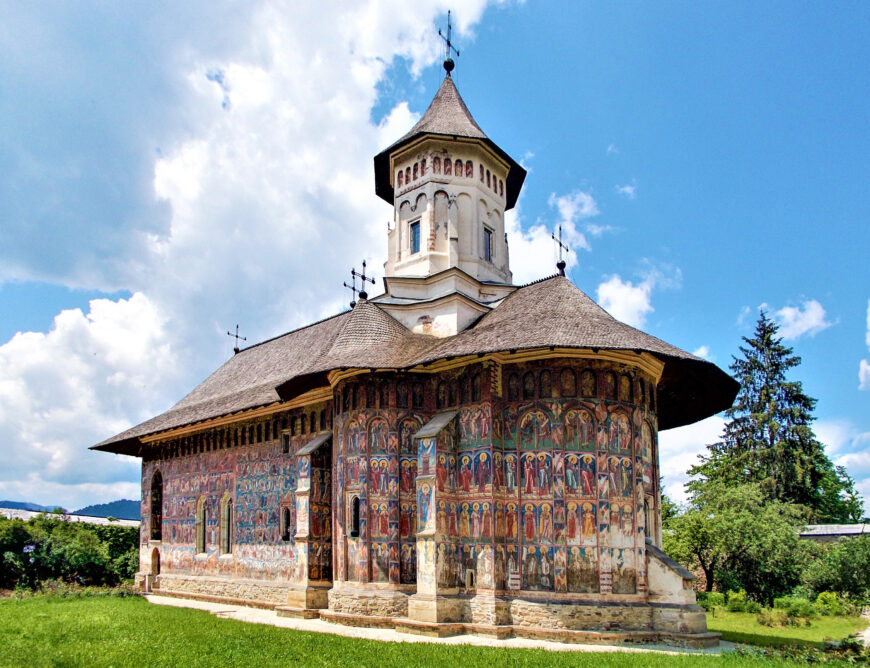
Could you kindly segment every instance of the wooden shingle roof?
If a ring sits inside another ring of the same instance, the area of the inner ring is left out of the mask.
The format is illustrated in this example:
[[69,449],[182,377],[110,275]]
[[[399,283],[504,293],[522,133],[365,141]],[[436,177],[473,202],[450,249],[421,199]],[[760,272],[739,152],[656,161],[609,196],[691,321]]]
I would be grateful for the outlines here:
[[658,414],[660,430],[688,424],[730,407],[739,385],[717,366],[617,320],[564,277],[556,276],[517,289],[468,329],[452,337],[442,338],[412,333],[375,303],[361,300],[353,310],[244,349],[229,360],[170,410],[96,445],[95,449],[128,453],[140,437],[253,408],[268,405],[286,398],[288,385],[308,379],[315,385],[325,385],[325,374],[337,368],[406,369],[447,358],[550,347],[633,351],[651,353],[665,364],[658,390]]

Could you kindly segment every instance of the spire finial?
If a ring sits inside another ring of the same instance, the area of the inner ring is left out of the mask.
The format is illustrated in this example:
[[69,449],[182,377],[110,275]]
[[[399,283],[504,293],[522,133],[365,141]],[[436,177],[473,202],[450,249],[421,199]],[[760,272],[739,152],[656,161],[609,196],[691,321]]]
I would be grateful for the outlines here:
[[565,276],[566,263],[563,259],[563,250],[566,255],[571,252],[569,248],[562,240],[562,227],[560,223],[558,227],[558,239],[555,234],[551,234],[551,237],[558,248],[559,259],[556,265],[560,275]]
[[239,325],[237,324],[235,328],[235,334],[229,331],[226,332],[228,336],[234,337],[235,341],[234,349],[234,354],[238,354],[240,351],[239,345],[239,341],[246,341],[246,337],[240,336],[239,333]]
[[355,278],[361,278],[361,286],[359,290],[359,298],[363,300],[367,299],[367,293],[365,287],[367,282],[375,286],[375,281],[373,277],[367,277],[365,272],[367,265],[365,260],[362,261],[362,272],[358,273],[353,268],[351,273],[354,280],[354,286],[355,284]]
[[443,65],[448,77],[451,73],[455,67],[455,64],[451,57],[451,50],[459,57],[460,53],[453,45],[451,39],[452,32],[451,11],[448,9],[447,32],[446,38],[439,29],[438,33],[439,35],[445,43],[445,59]]

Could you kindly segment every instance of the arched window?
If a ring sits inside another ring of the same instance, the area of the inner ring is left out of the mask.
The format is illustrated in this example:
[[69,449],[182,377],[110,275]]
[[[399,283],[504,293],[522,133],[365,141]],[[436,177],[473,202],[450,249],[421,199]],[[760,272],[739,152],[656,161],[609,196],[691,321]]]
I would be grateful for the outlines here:
[[307,425],[307,419],[306,415],[303,414],[300,419],[300,434],[302,434],[306,433]]
[[437,156],[433,157],[433,174],[441,174],[441,158]]
[[405,168],[405,181],[406,185],[409,185],[411,181],[411,170],[410,166]]
[[312,411],[309,416],[309,421],[310,429],[311,433],[315,433],[317,430],[317,426],[316,413]]
[[441,409],[445,408],[447,405],[447,384],[443,381],[438,383],[437,387],[436,396],[436,408]]
[[503,180],[499,179],[499,193],[500,197],[504,197],[504,189]]
[[448,387],[447,406],[455,406],[457,403],[457,390],[456,381],[451,381]]
[[404,184],[404,175],[403,170],[399,170],[397,180],[398,188],[402,188]]
[[422,409],[424,402],[424,388],[422,383],[417,382],[413,384],[412,389],[412,402],[413,408],[418,409]]
[[581,374],[581,393],[584,398],[589,398],[597,396],[597,381],[595,372],[589,369],[585,369]]
[[519,376],[515,373],[511,373],[508,378],[508,401],[517,401],[519,398]]
[[326,411],[324,408],[320,413],[320,430],[322,431],[327,429],[327,420]]
[[262,424],[257,423],[256,428],[256,442],[260,443],[261,442],[263,441],[263,433]]
[[233,550],[234,536],[234,523],[233,502],[229,495],[225,495],[221,504],[221,533],[220,550],[221,554],[231,554]]
[[254,425],[249,425],[248,430],[248,439],[247,443],[250,444],[254,443],[255,433],[255,429]]
[[397,408],[408,408],[409,397],[409,393],[407,383],[402,382],[397,385]]
[[530,371],[525,374],[523,378],[523,399],[534,399],[535,395],[535,380],[534,373]]
[[568,368],[562,370],[560,378],[560,396],[565,397],[575,397],[577,393],[576,382],[576,376],[573,370]]
[[453,172],[452,167],[452,162],[448,155],[444,160],[444,175],[451,176]]
[[489,169],[487,169],[486,172],[486,181],[487,187],[491,188],[491,173]]
[[485,173],[484,166],[481,163],[479,166],[479,180],[484,183]]
[[421,177],[425,176],[425,175],[427,171],[427,161],[425,158],[421,160],[421,169],[420,173]]
[[359,537],[360,531],[360,497],[354,496],[351,501],[351,521],[349,531],[349,536],[353,538]]
[[626,374],[622,374],[619,379],[618,397],[621,402],[632,402],[632,384],[630,376]]
[[290,437],[289,433],[284,433],[282,436],[282,450],[283,454],[290,454]]
[[477,402],[481,401],[481,388],[482,384],[481,375],[478,373],[472,376],[471,383],[471,402]]
[[604,394],[606,399],[615,400],[617,397],[617,381],[615,373],[609,371],[604,374]]
[[463,163],[461,159],[456,159],[455,164],[454,176],[461,177],[463,174]]
[[285,507],[282,509],[281,520],[281,541],[289,541],[291,537],[291,515],[289,507]]
[[551,375],[548,370],[543,370],[539,377],[539,398],[552,398],[552,384]]
[[419,176],[419,163],[414,163],[413,168],[412,176],[413,180],[417,180]]
[[157,541],[162,540],[163,481],[161,471],[156,471],[152,478],[150,499],[151,503],[150,526],[150,538]]
[[206,553],[207,511],[207,506],[205,497],[200,497],[197,502],[195,524],[196,553]]
[[473,178],[474,174],[473,173],[473,164],[471,160],[467,160],[465,166],[465,174],[466,178]]

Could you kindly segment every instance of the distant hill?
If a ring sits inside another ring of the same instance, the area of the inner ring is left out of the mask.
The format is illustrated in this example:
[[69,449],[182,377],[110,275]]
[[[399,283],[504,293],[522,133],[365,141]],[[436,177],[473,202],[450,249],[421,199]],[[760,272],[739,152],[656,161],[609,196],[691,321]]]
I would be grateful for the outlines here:
[[[64,509],[59,506],[43,506],[35,503],[6,500],[0,500],[0,507],[4,508],[24,510],[36,512],[51,512],[58,508]],[[133,519],[139,519],[137,512],[137,517]]]
[[75,511],[71,514],[85,515],[99,517],[113,517],[119,519],[140,520],[140,501],[124,499],[107,503],[90,505]]

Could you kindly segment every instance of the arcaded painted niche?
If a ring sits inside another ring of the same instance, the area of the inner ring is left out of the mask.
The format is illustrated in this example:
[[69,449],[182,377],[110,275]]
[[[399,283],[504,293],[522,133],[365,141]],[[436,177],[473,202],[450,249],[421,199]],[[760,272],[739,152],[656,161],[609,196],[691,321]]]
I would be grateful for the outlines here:
[[[288,581],[297,579],[295,533],[295,498],[297,479],[294,454],[320,430],[331,426],[331,406],[328,402],[253,420],[242,421],[216,429],[155,444],[143,460],[142,485],[141,572],[150,571],[151,545],[159,551],[162,574],[223,576]],[[160,509],[154,507],[153,480],[158,473],[161,481]],[[223,527],[228,518],[232,518],[232,526]],[[157,517],[160,521],[159,531],[155,525]]]
[[658,513],[656,479],[654,389],[651,378],[637,369],[602,361],[545,360],[503,367],[504,399],[494,456],[497,473],[494,479],[496,534],[505,544],[495,546],[496,574],[504,573],[504,588],[588,594],[641,594],[646,591],[644,539],[657,529],[653,517]]

